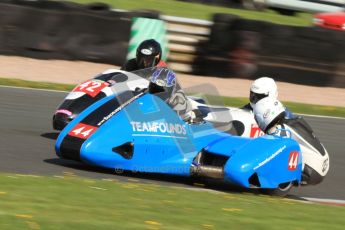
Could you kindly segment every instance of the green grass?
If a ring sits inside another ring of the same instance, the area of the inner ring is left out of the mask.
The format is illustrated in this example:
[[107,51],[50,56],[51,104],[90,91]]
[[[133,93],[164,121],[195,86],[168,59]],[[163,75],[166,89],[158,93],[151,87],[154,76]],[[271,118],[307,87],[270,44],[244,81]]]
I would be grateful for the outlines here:
[[[304,114],[317,115],[330,116],[341,117],[345,117],[345,107],[326,106],[322,105],[315,105],[300,103],[283,101],[283,104],[290,110],[295,113]],[[230,97],[224,97],[224,104],[228,106],[238,107],[242,106],[247,103],[248,103],[248,99],[246,98]]]
[[[328,116],[345,117],[345,107],[326,106],[305,104],[292,102],[283,102],[292,112],[297,113],[304,114],[321,115]],[[16,79],[0,78],[0,85],[11,86],[24,87],[44,89],[60,90],[65,91],[70,91],[76,86],[68,84],[61,84],[45,82],[39,82]],[[227,97],[213,96],[205,95],[204,98],[210,104],[215,104],[236,107],[240,107],[248,103],[248,99],[239,97]]]
[[[113,8],[130,10],[145,9],[155,10],[160,12],[165,15],[177,16],[182,17],[201,19],[208,20],[212,20],[212,15],[215,13],[225,13],[237,15],[248,19],[259,20],[277,23],[280,24],[302,26],[310,26],[312,22],[312,15],[309,13],[300,13],[293,17],[291,16],[284,16],[270,10],[262,11],[264,12],[238,9],[224,7],[220,7],[209,5],[194,3],[189,3],[180,1],[172,0],[139,0],[141,1],[133,0],[100,0],[96,2],[104,2],[112,6]],[[82,4],[95,2],[94,0],[72,0],[75,2],[82,3]]]
[[9,86],[24,87],[42,89],[60,90],[63,91],[71,91],[74,87],[74,85],[66,84],[53,83],[45,82],[40,82],[23,80],[19,79],[5,78],[0,78],[0,85]]
[[26,175],[0,174],[0,229],[81,229],[85,230],[90,229],[281,229],[285,230],[310,229],[315,230],[322,229],[343,229],[345,212],[345,206],[329,206],[318,204],[302,203],[294,200],[250,194],[219,193],[161,186],[157,184],[143,184],[133,180],[129,182],[121,182],[114,180],[93,180],[76,177],[70,174],[62,178],[42,177]]

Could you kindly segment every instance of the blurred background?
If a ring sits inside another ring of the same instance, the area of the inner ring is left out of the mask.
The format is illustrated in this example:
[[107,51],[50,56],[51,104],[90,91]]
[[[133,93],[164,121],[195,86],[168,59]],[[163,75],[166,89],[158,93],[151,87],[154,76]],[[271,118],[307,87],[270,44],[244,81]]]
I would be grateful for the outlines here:
[[129,57],[128,53],[139,43],[132,37],[139,32],[135,28],[147,28],[147,25],[139,24],[134,28],[133,24],[137,18],[158,20],[164,24],[161,30],[157,32],[156,26],[152,26],[151,33],[166,37],[160,39],[164,44],[166,59],[170,67],[176,71],[182,73],[230,78],[253,79],[260,75],[272,76],[279,81],[316,86],[345,87],[345,30],[344,0],[310,1],[292,0],[284,1],[262,0],[161,0],[114,0],[94,1],[86,0],[64,1],[32,0],[1,0],[0,5],[0,55],[21,56],[40,59],[80,60],[121,66]]
[[[0,85],[9,85],[64,90],[60,92],[1,87],[0,94],[0,186],[0,229],[144,229],[344,229],[344,159],[345,75],[345,25],[344,0],[136,0],[85,0],[63,1],[33,0],[0,0]],[[266,75],[276,79],[280,97],[293,113],[335,116],[343,118],[305,116],[316,134],[325,145],[330,155],[331,167],[326,179],[318,186],[298,187],[290,194],[290,198],[303,199],[313,197],[314,201],[330,204],[331,200],[335,206],[319,205],[293,202],[289,200],[246,194],[237,194],[236,189],[230,188],[231,192],[215,186],[203,194],[198,190],[209,187],[205,181],[197,181],[159,175],[151,177],[145,174],[125,173],[99,169],[76,162],[56,159],[54,144],[58,134],[52,128],[52,116],[57,106],[74,86],[109,68],[120,68],[132,55],[140,41],[151,36],[160,41],[164,51],[163,58],[177,75],[184,88],[190,91],[225,96],[213,99],[228,106],[240,107],[248,103],[249,87],[253,79]]]

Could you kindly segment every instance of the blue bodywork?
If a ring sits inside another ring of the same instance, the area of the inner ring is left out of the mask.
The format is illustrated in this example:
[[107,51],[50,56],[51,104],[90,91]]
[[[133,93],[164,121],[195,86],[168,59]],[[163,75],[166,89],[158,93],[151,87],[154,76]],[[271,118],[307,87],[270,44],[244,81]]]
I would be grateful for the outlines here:
[[[63,158],[79,160],[88,164],[114,169],[119,168],[133,171],[159,173],[187,176],[192,174],[191,167],[199,164],[215,167],[223,171],[222,180],[244,187],[276,188],[281,184],[289,182],[295,182],[299,183],[301,179],[302,161],[298,143],[291,139],[272,136],[265,136],[254,139],[243,138],[234,136],[216,129],[210,122],[204,122],[193,124],[189,124],[182,120],[165,102],[155,95],[144,93],[135,95],[124,97],[123,101],[113,95],[102,99],[86,109],[63,129],[58,138],[55,147],[57,155]],[[95,128],[90,135],[90,129],[81,136],[80,132],[84,131],[82,125]],[[196,162],[196,158],[201,153],[205,155],[200,162]]]

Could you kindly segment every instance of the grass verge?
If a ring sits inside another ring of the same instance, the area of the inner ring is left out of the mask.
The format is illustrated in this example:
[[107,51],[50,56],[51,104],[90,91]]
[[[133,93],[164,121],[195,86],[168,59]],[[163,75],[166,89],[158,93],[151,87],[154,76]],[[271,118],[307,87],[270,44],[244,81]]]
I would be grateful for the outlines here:
[[181,188],[161,186],[157,184],[141,184],[132,179],[131,182],[120,182],[114,179],[104,180],[93,180],[76,177],[70,174],[61,178],[26,175],[0,174],[0,229],[101,229],[285,229],[335,229],[343,229],[345,212],[345,206],[329,206],[317,204],[303,203],[294,200],[250,194],[238,194],[210,192],[205,190],[198,191]]
[[[177,16],[181,17],[201,19],[208,20],[212,20],[212,15],[215,13],[224,13],[237,15],[244,18],[255,20],[267,21],[269,22],[288,25],[303,26],[310,26],[312,23],[312,14],[308,13],[299,13],[294,16],[284,16],[270,10],[262,11],[255,11],[216,6],[196,3],[191,3],[174,0],[143,0],[139,1],[129,0],[100,0],[97,2],[103,2],[108,4],[114,8],[119,9],[131,10],[146,9],[155,10],[160,12],[165,15]],[[72,0],[81,4],[96,2],[93,0]]]
[[41,89],[57,90],[64,91],[71,91],[74,87],[74,85],[68,84],[64,84],[45,82],[40,82],[23,80],[19,79],[5,78],[0,78],[0,85],[8,86],[23,87]]
[[[345,117],[345,107],[326,106],[305,104],[301,103],[289,102],[283,102],[292,112],[297,113],[304,114],[319,115],[341,117]],[[11,86],[24,87],[44,89],[60,90],[65,91],[71,91],[74,87],[74,85],[66,84],[60,84],[45,82],[39,82],[22,80],[16,79],[0,78],[0,85]],[[206,96],[205,99],[211,104],[219,104],[236,107],[240,107],[248,103],[248,99],[239,97],[228,97],[210,96]]]
[[[316,105],[300,103],[283,101],[283,103],[288,109],[294,113],[316,115],[328,116],[341,117],[345,118],[345,107],[326,106],[322,105]],[[248,99],[246,98],[230,97],[224,97],[224,104],[228,106],[239,107],[243,106],[244,104],[248,103]]]

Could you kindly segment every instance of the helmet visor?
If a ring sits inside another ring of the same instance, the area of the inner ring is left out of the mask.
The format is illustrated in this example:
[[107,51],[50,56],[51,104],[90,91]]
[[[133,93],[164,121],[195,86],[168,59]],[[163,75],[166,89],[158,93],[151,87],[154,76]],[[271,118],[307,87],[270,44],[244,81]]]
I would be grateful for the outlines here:
[[143,68],[147,68],[156,66],[158,62],[159,57],[157,56],[142,56],[140,59],[140,63],[138,63],[140,67],[141,65],[142,67]]
[[249,100],[250,98],[250,103],[255,104],[260,100],[268,96],[268,94],[261,94],[255,93],[251,91],[250,90],[250,95]]

